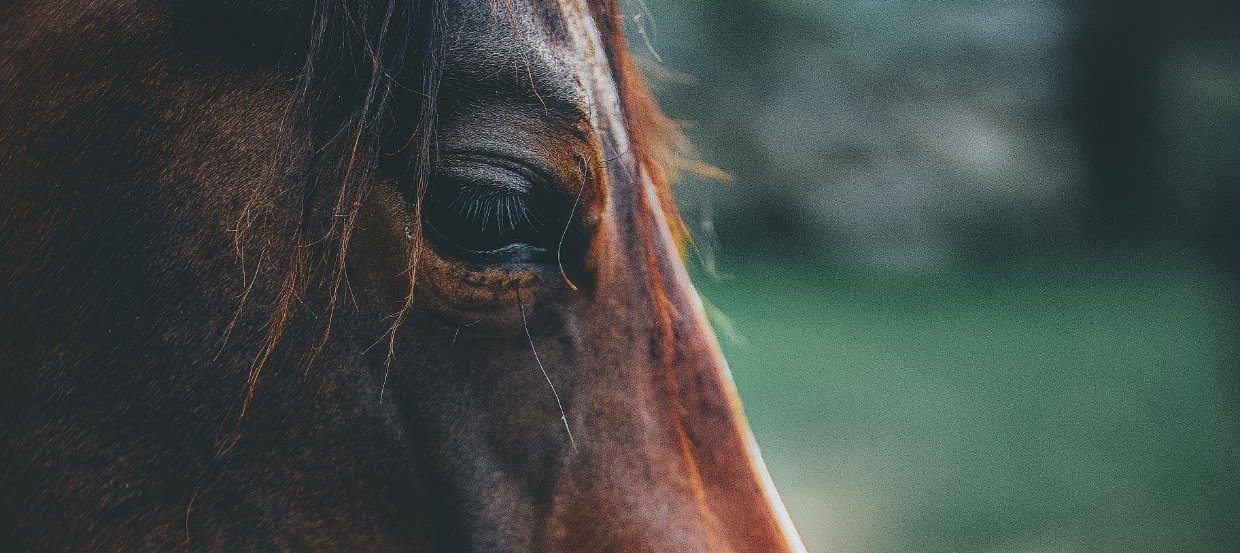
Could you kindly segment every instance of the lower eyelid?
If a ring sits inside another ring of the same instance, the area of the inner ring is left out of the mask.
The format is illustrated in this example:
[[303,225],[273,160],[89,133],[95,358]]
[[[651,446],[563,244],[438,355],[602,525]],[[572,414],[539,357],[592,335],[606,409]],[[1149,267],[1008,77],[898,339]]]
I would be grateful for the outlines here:
[[426,222],[429,236],[437,239],[441,246],[446,246],[457,254],[453,257],[459,257],[468,262],[480,263],[486,265],[501,263],[543,262],[550,262],[550,249],[525,243],[515,243],[489,250],[476,250],[462,246],[453,242],[436,229],[432,223]]

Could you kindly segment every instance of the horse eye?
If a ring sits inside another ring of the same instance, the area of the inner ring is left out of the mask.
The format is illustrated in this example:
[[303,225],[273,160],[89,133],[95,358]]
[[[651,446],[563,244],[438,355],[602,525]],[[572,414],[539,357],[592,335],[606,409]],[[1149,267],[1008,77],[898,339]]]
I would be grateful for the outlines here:
[[424,198],[422,217],[429,237],[446,251],[475,261],[508,262],[544,261],[553,251],[564,221],[558,212],[558,200],[528,172],[512,165],[469,161],[455,161],[443,164],[430,182]]

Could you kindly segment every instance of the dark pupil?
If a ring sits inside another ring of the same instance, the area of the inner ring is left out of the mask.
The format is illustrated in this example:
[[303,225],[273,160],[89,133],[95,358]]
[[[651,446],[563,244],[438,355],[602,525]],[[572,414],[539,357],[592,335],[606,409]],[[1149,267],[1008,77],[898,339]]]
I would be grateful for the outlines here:
[[509,245],[521,243],[538,246],[545,242],[546,221],[537,208],[531,185],[520,176],[500,168],[475,169],[453,168],[438,176],[427,191],[425,216],[427,221],[437,233],[457,247],[480,252],[496,250]]

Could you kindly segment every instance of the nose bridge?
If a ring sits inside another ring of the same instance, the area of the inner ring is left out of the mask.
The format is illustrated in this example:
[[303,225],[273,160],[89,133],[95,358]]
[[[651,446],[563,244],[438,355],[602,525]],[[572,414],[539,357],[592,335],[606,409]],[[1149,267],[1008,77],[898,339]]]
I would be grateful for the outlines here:
[[625,288],[651,297],[638,303],[648,305],[661,344],[648,369],[659,372],[665,393],[674,444],[683,466],[679,467],[689,480],[705,526],[713,535],[706,541],[719,550],[778,552],[804,550],[771,482],[741,410],[739,399],[699,298],[689,278],[678,249],[660,191],[630,137],[619,86],[609,54],[625,56],[622,42],[607,47],[595,17],[600,15],[589,0],[559,0],[559,10],[577,59],[576,74],[588,101],[592,122],[607,160],[608,194],[611,214],[631,224],[617,224],[632,233],[623,238],[626,262],[644,268],[628,274],[642,282],[630,282]]
[[637,170],[635,188],[640,195],[638,225],[642,230],[651,303],[662,330],[663,353],[656,369],[662,371],[687,473],[698,482],[699,499],[729,548],[739,551],[801,551],[805,550],[775,488],[748,425],[732,377],[705,315],[704,307],[680,257],[656,187],[647,170]]

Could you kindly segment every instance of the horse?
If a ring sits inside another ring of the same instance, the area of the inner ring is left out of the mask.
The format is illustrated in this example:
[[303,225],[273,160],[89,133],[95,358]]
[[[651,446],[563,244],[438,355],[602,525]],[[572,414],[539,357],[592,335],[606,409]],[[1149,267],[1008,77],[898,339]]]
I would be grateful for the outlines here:
[[659,109],[624,42],[621,12],[613,0],[111,0],[12,0],[0,9],[0,541],[7,551],[123,550],[598,551],[803,551],[758,453],[722,356],[685,269],[687,237],[668,184],[695,163],[683,137]]

